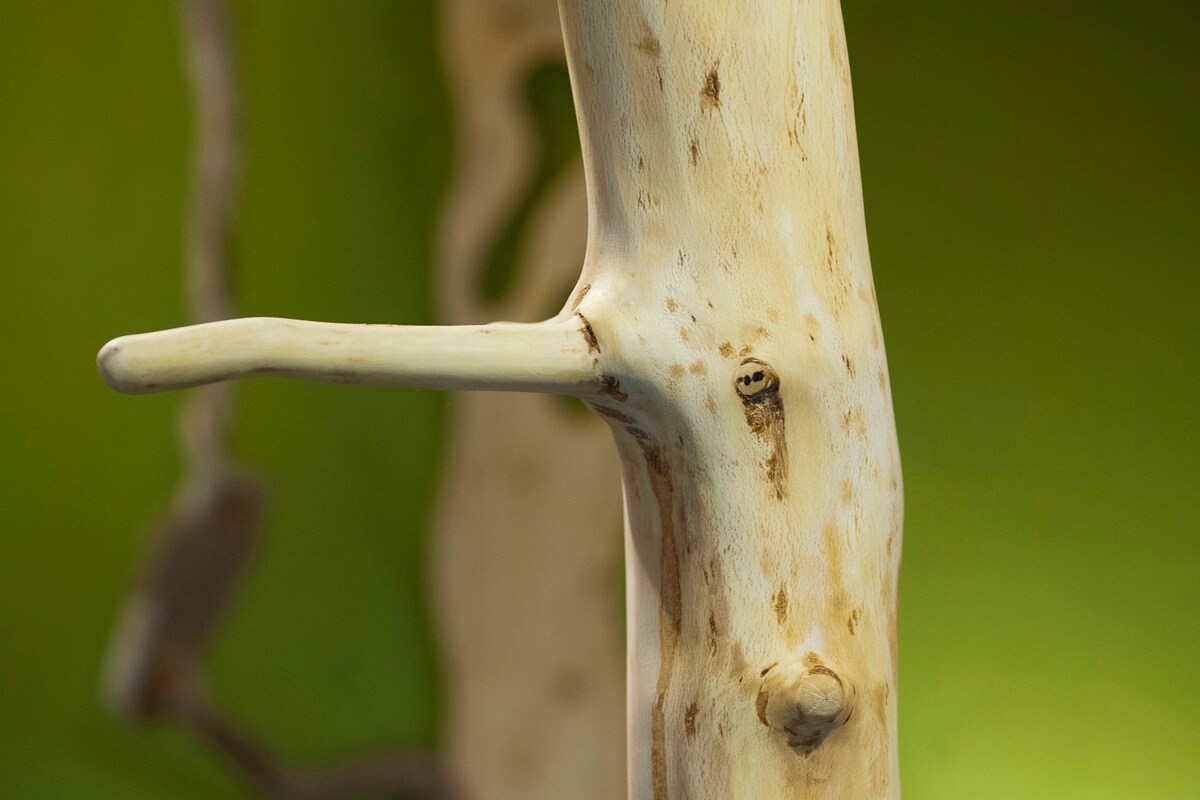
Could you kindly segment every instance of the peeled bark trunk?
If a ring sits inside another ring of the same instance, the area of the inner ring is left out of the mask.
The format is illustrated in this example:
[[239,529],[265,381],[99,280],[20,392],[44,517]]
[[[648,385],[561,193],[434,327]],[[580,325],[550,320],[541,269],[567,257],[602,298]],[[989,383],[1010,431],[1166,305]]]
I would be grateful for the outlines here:
[[845,43],[837,1],[633,0],[613,2],[561,2],[590,190],[590,237],[576,314],[586,320],[597,344],[599,366],[622,390],[599,408],[613,421],[623,467],[628,516],[630,795],[636,798],[883,798],[899,794],[895,731],[895,606],[901,523],[899,464],[884,355],[868,257]]
[[444,329],[328,326],[267,320],[227,323],[115,340],[99,356],[108,382],[129,391],[148,391],[253,373],[431,387],[555,391],[582,396],[611,424],[621,459],[627,522],[629,795],[639,800],[897,797],[895,604],[902,515],[899,466],[886,367],[868,258],[845,45],[837,0],[589,0],[562,0],[560,7],[575,90],[589,191],[589,243],[580,283],[565,309],[548,323]]

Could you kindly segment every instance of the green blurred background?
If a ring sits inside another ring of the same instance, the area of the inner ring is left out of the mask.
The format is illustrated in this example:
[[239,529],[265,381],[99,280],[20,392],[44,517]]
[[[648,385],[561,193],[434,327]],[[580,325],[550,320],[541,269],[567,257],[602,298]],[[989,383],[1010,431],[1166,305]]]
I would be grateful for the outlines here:
[[[1200,798],[1200,439],[1196,398],[1200,391],[1200,10],[1185,1],[849,0],[845,3],[873,259],[891,363],[907,489],[901,628],[901,744],[905,794],[911,798]],[[170,495],[179,467],[173,429],[177,396],[122,398],[100,385],[93,354],[112,335],[180,324],[184,317],[179,270],[191,116],[173,5],[160,2],[0,2],[0,295],[6,376],[0,400],[0,439],[7,454],[0,504],[0,798],[248,798],[243,781],[176,732],[130,728],[101,710],[97,677],[112,622],[147,547],[146,524]],[[271,480],[270,537],[221,634],[213,665],[216,693],[253,729],[295,758],[321,760],[391,745],[434,743],[440,695],[423,583],[424,538],[448,401],[441,395],[257,381],[239,390],[238,456]],[[246,134],[237,291],[242,312],[334,320],[432,322],[432,230],[451,167],[451,121],[437,50],[432,2],[240,0],[234,4]],[[560,147],[571,128],[559,76],[548,81],[543,126]]]

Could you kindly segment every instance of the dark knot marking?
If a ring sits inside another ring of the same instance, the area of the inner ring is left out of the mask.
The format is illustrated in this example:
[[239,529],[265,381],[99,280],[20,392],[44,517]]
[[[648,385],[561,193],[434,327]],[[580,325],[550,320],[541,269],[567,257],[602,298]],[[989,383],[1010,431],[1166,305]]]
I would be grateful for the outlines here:
[[744,403],[764,403],[773,395],[777,394],[779,386],[779,377],[767,363],[755,358],[745,358],[739,366],[735,379],[735,386]]
[[747,423],[753,433],[767,446],[768,452],[764,463],[768,479],[772,486],[777,499],[782,500],[787,494],[787,450],[784,408],[779,391],[780,381],[778,375],[770,365],[760,359],[746,358],[741,362],[735,375],[735,388],[741,398]]

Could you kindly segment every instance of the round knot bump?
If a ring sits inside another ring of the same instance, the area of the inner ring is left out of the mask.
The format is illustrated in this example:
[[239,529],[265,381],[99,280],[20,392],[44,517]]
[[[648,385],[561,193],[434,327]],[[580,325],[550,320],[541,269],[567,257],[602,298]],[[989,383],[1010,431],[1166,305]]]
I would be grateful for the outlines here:
[[839,675],[814,654],[810,653],[802,659],[788,664],[779,664],[769,668],[763,676],[757,699],[758,716],[763,724],[787,736],[788,742],[798,753],[805,754],[813,750],[835,729],[846,723],[850,716],[851,690]]
[[758,359],[752,358],[746,358],[739,366],[735,376],[735,387],[738,393],[744,400],[755,401],[765,398],[778,390],[779,382],[778,375],[770,365]]

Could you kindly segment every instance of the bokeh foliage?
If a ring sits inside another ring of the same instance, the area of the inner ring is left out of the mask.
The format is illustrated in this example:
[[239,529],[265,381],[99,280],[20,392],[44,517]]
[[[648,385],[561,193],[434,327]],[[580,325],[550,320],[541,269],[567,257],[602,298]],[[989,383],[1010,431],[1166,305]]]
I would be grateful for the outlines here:
[[[1179,0],[926,1],[846,0],[872,254],[888,345],[905,467],[907,510],[901,621],[901,736],[905,791],[912,798],[1192,798],[1200,796],[1200,551],[1200,377],[1200,119],[1200,14]],[[146,526],[175,483],[174,397],[122,398],[102,388],[91,365],[95,349],[113,334],[175,325],[183,319],[179,269],[190,113],[172,5],[161,2],[0,2],[0,248],[6,378],[0,401],[0,437],[7,459],[0,491],[0,797],[239,798],[249,794],[239,779],[171,731],[138,731],[108,717],[97,700],[97,677],[111,623],[146,548]],[[390,745],[434,742],[440,690],[423,583],[424,542],[448,400],[441,395],[257,381],[239,389],[238,456],[272,485],[269,538],[213,653],[213,688],[226,704],[288,756],[322,760]],[[432,322],[433,225],[451,166],[451,120],[438,60],[435,10],[429,2],[239,0],[235,5],[247,138],[237,254],[242,312],[336,320]],[[571,135],[566,101],[546,130]]]

